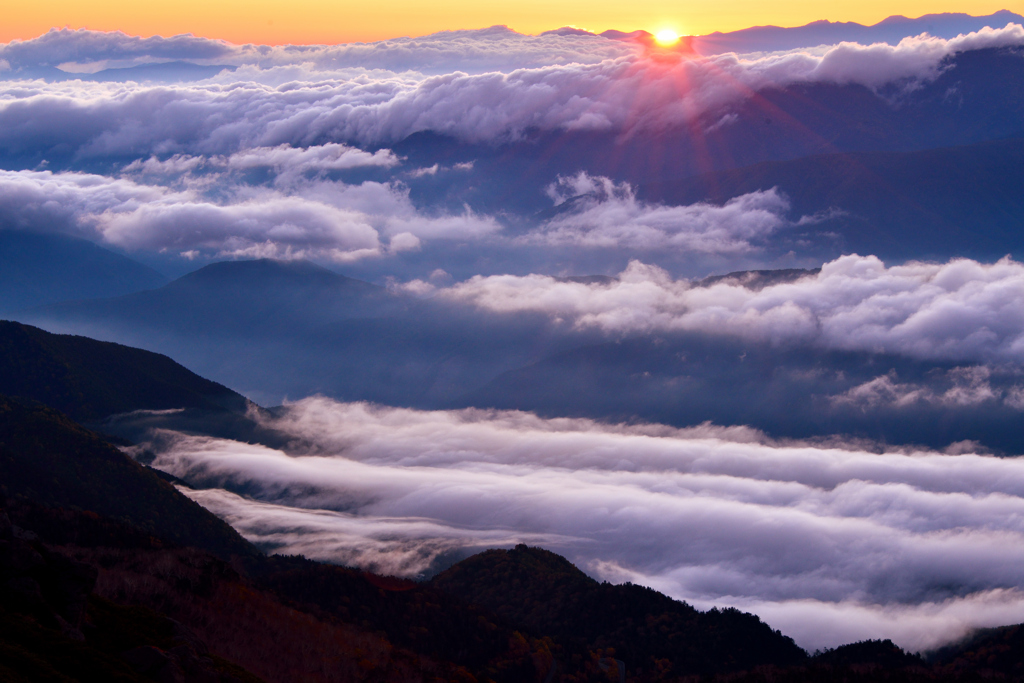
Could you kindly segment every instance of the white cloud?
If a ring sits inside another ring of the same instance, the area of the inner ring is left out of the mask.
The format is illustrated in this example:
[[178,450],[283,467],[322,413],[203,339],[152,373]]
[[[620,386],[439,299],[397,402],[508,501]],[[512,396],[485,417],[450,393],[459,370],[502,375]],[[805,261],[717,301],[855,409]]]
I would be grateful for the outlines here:
[[750,193],[731,199],[722,206],[699,203],[687,206],[669,206],[638,201],[629,183],[615,183],[606,177],[593,177],[583,171],[572,177],[561,177],[546,189],[558,207],[574,198],[571,211],[564,211],[520,240],[528,244],[567,245],[579,247],[624,249],[646,251],[670,249],[675,251],[725,254],[751,251],[762,241],[787,223],[785,216],[790,203],[774,189]]
[[90,72],[102,68],[128,67],[168,61],[187,60],[195,63],[234,66],[254,66],[264,69],[293,66],[319,71],[359,68],[385,69],[396,72],[446,73],[457,70],[473,73],[563,64],[592,63],[633,54],[636,46],[588,34],[532,36],[516,33],[503,25],[477,30],[446,31],[416,38],[397,38],[371,43],[354,43],[335,45],[239,45],[187,35],[141,38],[119,32],[55,29],[37,38],[0,45],[0,56],[18,67],[69,65],[91,65]]
[[[914,648],[957,637],[971,626],[1024,621],[1021,564],[1024,559],[1024,459],[914,451],[865,452],[855,445],[826,447],[796,442],[776,442],[749,428],[702,426],[680,430],[657,425],[607,425],[581,419],[542,419],[527,413],[474,410],[425,412],[311,398],[291,405],[267,424],[295,438],[287,453],[258,445],[164,432],[150,445],[158,455],[154,465],[208,491],[189,493],[231,520],[247,536],[281,550],[415,574],[426,569],[439,553],[526,541],[541,544],[566,555],[596,575],[614,580],[635,579],[701,606],[732,604],[757,611],[776,627],[786,625],[804,647],[834,646],[855,637],[889,637]],[[248,500],[218,489],[244,491]]]
[[[580,328],[598,328],[616,334],[695,330],[716,334],[731,334],[774,343],[809,343],[840,349],[895,353],[926,359],[1020,362],[1024,357],[1024,265],[1007,257],[990,265],[962,258],[945,263],[912,263],[888,267],[875,256],[846,255],[824,265],[820,272],[797,280],[753,290],[727,280],[708,287],[696,287],[686,280],[675,280],[663,270],[634,261],[614,281],[588,284],[539,275],[478,276],[432,293],[495,311],[537,311]],[[419,282],[412,289],[423,292]]]
[[[422,240],[475,238],[501,230],[493,219],[472,214],[425,216],[416,211],[403,187],[369,181],[358,185],[302,179],[301,172],[353,163],[390,163],[390,154],[329,150],[323,154],[313,150],[270,149],[221,160],[179,156],[162,161],[152,159],[129,166],[130,175],[181,175],[198,180],[182,183],[180,188],[142,184],[128,177],[116,178],[80,173],[54,173],[47,171],[0,171],[0,218],[6,228],[64,231],[132,250],[168,252],[192,259],[199,257],[239,257],[312,258],[346,262],[385,253],[382,243],[387,237],[392,252],[415,249]],[[238,184],[221,175],[190,176],[205,167],[235,169],[257,163],[278,166],[286,180],[276,189]],[[219,195],[214,199],[203,191],[214,182]]]
[[246,171],[265,168],[274,174],[274,184],[282,188],[288,188],[312,177],[322,177],[325,172],[363,168],[391,169],[401,163],[392,150],[382,149],[372,153],[343,144],[329,143],[307,147],[292,147],[287,145],[248,148],[228,156],[218,155],[213,156],[178,154],[162,159],[155,156],[136,160],[122,168],[122,175],[152,177],[166,182],[177,180],[192,186],[209,185],[224,179],[221,174],[232,171]]
[[[454,33],[413,40],[418,50],[439,48],[445,55],[433,75],[408,72],[388,59],[398,43],[336,48],[350,56],[336,59],[322,56],[334,49],[305,46],[236,48],[250,56],[252,63],[207,82],[173,86],[93,83],[78,81],[48,84],[31,80],[9,88],[0,104],[0,146],[14,152],[26,146],[67,145],[83,158],[115,154],[229,154],[249,147],[304,146],[325,141],[386,145],[420,131],[435,131],[473,142],[515,138],[527,130],[604,130],[628,133],[684,125],[706,116],[710,125],[758,90],[801,83],[859,83],[874,89],[893,82],[909,85],[936,77],[944,58],[959,51],[1024,44],[1024,28],[1013,24],[947,40],[920,36],[903,40],[898,46],[841,44],[821,53],[798,51],[748,59],[729,54],[703,58],[650,59],[635,46],[595,36],[515,36],[507,31]],[[462,66],[493,49],[493,40],[545,45],[532,58],[518,61],[516,69],[467,72]],[[46,45],[56,50],[62,37],[47,38]],[[10,44],[1,55],[27,46]],[[549,45],[569,46],[563,55]]]
[[920,403],[927,403],[955,407],[975,406],[988,403],[993,405],[999,402],[1016,409],[1024,408],[1019,402],[1020,388],[1015,386],[1005,390],[991,385],[989,379],[993,372],[985,366],[956,367],[948,372],[939,381],[945,380],[946,388],[924,386],[919,384],[899,382],[895,370],[852,388],[830,400],[835,404],[873,408],[881,406],[905,407]]

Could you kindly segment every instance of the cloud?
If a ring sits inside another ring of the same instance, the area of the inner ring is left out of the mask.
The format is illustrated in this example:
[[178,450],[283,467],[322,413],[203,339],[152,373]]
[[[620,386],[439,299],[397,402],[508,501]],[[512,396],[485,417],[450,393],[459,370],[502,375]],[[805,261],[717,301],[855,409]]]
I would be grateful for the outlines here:
[[955,407],[977,406],[988,403],[994,405],[1001,402],[1012,408],[1023,409],[1020,399],[1022,387],[1015,385],[1005,389],[992,386],[989,380],[993,370],[984,366],[956,367],[946,372],[944,390],[913,383],[900,383],[894,370],[856,386],[829,400],[835,405],[846,405],[864,408],[875,408],[880,406],[903,407],[924,403]]
[[284,186],[293,185],[311,176],[320,176],[329,171],[375,168],[389,169],[401,164],[392,150],[382,149],[372,153],[336,142],[302,148],[286,146],[249,148],[228,156],[212,156],[176,154],[164,159],[153,156],[145,160],[139,159],[123,167],[122,174],[152,176],[172,179],[181,176],[190,176],[200,171],[247,171],[255,169],[266,169],[273,172],[275,185]]
[[[207,176],[177,189],[161,185],[146,185],[127,177],[117,178],[81,173],[54,173],[47,171],[0,171],[0,226],[10,229],[55,230],[102,241],[131,251],[146,250],[176,254],[186,257],[313,258],[344,262],[385,254],[384,239],[389,240],[391,252],[413,249],[424,239],[458,239],[490,234],[501,230],[496,222],[468,211],[458,215],[423,216],[410,202],[407,189],[374,181],[353,185],[322,180],[302,180],[301,172],[359,163],[388,165],[394,162],[390,152],[370,154],[356,150],[323,149],[258,149],[222,160],[180,156],[161,161],[151,159],[128,167],[129,174],[188,175],[205,167],[239,170],[258,165],[277,166],[285,190],[241,184],[223,176]],[[203,192],[212,183],[217,197]]]
[[[652,59],[629,44],[596,36],[554,35],[535,37],[512,35],[506,29],[442,34],[410,41],[420,47],[397,47],[394,42],[336,48],[350,57],[326,58],[319,46],[240,47],[252,60],[209,81],[175,86],[150,86],[128,83],[22,81],[0,103],[0,148],[15,154],[26,149],[71,151],[82,160],[108,155],[230,154],[248,147],[305,146],[327,142],[385,146],[420,131],[432,131],[475,143],[514,139],[528,131],[607,131],[628,134],[683,126],[706,117],[709,126],[759,90],[805,83],[858,83],[874,89],[893,83],[906,87],[937,77],[945,58],[960,51],[1024,44],[1024,28],[1013,24],[947,40],[921,36],[905,39],[897,46],[841,44],[821,53],[797,51],[747,59],[730,54],[699,58]],[[493,48],[493,40],[545,46],[514,69],[467,70],[464,66]],[[407,72],[389,59],[395,49],[412,55],[435,49],[447,54],[434,74]],[[33,51],[80,39],[74,32],[50,37]],[[27,43],[10,43],[0,56],[15,65],[13,48],[28,50]],[[558,53],[552,45],[568,45],[569,54]],[[132,40],[119,34],[110,40],[119,43]]]
[[52,30],[36,38],[28,40],[16,40],[0,45],[0,56],[16,68],[44,66],[54,67],[64,63],[92,63],[107,62],[120,66],[166,60],[215,60],[228,58],[237,51],[236,47],[224,41],[206,39],[187,34],[166,38],[159,36],[144,38],[128,35],[121,32],[103,32],[84,29],[74,30],[65,28]]
[[[502,237],[502,226],[494,217],[478,214],[465,205],[461,212],[424,214],[411,203],[408,189],[399,183],[365,182],[356,185],[326,179],[326,172],[362,168],[391,169],[401,164],[394,153],[386,149],[370,152],[334,143],[305,148],[257,147],[230,155],[176,155],[137,160],[123,167],[119,178],[90,174],[41,171],[0,171],[0,218],[8,228],[58,230],[100,240],[132,251],[149,250],[198,256],[316,258],[345,262],[383,253],[385,240],[391,253],[421,249],[424,241],[440,240],[498,244],[542,251],[552,246],[644,252],[670,250],[681,253],[732,254],[754,251],[777,229],[789,224],[784,215],[790,204],[774,190],[743,195],[719,207],[702,203],[681,207],[639,202],[630,186],[582,173],[570,179],[561,178],[549,188],[552,193],[575,192],[589,182],[602,189],[572,200],[557,216],[519,237]],[[245,173],[256,169],[269,173],[269,187],[246,181]],[[445,171],[465,171],[472,167],[464,164]]]
[[470,73],[501,71],[561,64],[595,63],[636,53],[635,46],[586,33],[571,35],[523,35],[502,25],[484,29],[442,32],[415,38],[397,38],[371,43],[353,43],[337,45],[236,45],[186,34],[165,38],[158,36],[141,38],[118,32],[102,32],[83,29],[54,29],[37,38],[0,45],[0,56],[18,68],[72,64],[88,65],[101,68],[122,68],[164,61],[190,61],[195,63],[237,66],[255,66],[265,70],[293,65],[323,71],[357,68],[385,69],[396,72],[445,73],[458,70]]
[[[564,554],[596,576],[618,580],[631,577],[701,606],[732,604],[755,608],[765,615],[813,613],[813,629],[796,633],[805,648],[838,645],[855,632],[916,646],[958,636],[972,625],[1024,621],[1020,565],[1024,558],[1024,460],[972,454],[951,455],[916,450],[868,452],[857,444],[828,446],[772,440],[750,428],[703,425],[682,430],[658,425],[609,425],[582,419],[548,419],[513,411],[419,411],[310,398],[290,405],[265,424],[293,438],[288,450],[162,431],[147,446],[157,454],[154,464],[204,491],[187,492],[225,516],[250,538],[281,550],[416,574],[429,568],[439,554],[522,541],[538,543]],[[940,614],[943,622],[934,627],[921,616]],[[1013,599],[996,610],[994,594]]]
[[269,552],[301,555],[365,569],[386,575],[419,577],[426,574],[439,562],[449,557],[462,558],[489,548],[510,547],[520,542],[549,546],[574,540],[551,534],[532,534],[503,529],[453,528],[429,518],[369,516],[326,510],[296,508],[253,500],[221,489],[181,489],[189,496],[231,524],[245,536],[257,542]]
[[546,191],[558,207],[573,199],[571,210],[563,212],[523,238],[523,243],[534,244],[647,251],[670,249],[675,251],[725,254],[752,251],[755,246],[787,223],[784,214],[789,210],[789,201],[775,189],[754,192],[731,199],[722,206],[700,203],[687,206],[669,206],[638,201],[631,184],[616,183],[605,177],[593,177],[583,171],[572,177],[559,177]]
[[826,263],[818,273],[754,290],[728,279],[702,288],[672,277],[663,270],[634,261],[614,280],[596,283],[567,281],[543,275],[514,276],[510,275],[478,276],[438,291],[415,282],[410,288],[494,311],[537,311],[578,328],[597,328],[613,334],[689,331],[736,335],[775,344],[808,343],[836,349],[893,353],[926,359],[1020,362],[1024,357],[1024,265],[1007,257],[989,265],[963,258],[944,263],[913,262],[888,268],[878,257],[853,254]]

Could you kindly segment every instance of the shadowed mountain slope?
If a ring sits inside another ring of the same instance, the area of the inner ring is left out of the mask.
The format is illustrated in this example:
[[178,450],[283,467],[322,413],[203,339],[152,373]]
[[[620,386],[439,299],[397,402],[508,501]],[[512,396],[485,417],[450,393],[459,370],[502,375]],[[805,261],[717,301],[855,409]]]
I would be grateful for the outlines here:
[[995,260],[1010,252],[1020,258],[1024,251],[1024,141],[1018,138],[958,147],[909,152],[869,152],[813,156],[792,161],[772,162],[680,180],[651,183],[637,189],[643,199],[671,204],[689,204],[704,201],[720,204],[742,194],[776,187],[790,199],[793,216],[818,216],[826,219],[795,231],[804,237],[827,232],[838,233],[838,240],[821,243],[843,253],[875,254],[883,258],[904,259],[946,258],[958,256]]
[[[654,338],[635,338],[586,346],[549,356],[539,362],[502,374],[466,398],[464,405],[533,411],[545,416],[591,417],[615,422],[636,420],[681,426],[705,423],[750,425],[774,436],[799,438],[843,434],[889,443],[913,443],[941,449],[957,441],[973,440],[1007,454],[1024,453],[1024,436],[1019,428],[1020,411],[994,398],[968,406],[914,402],[902,406],[884,401],[870,405],[848,399],[851,391],[880,377],[924,387],[941,394],[958,383],[957,363],[922,361],[891,354],[830,350],[797,345],[770,345],[725,335],[701,334],[667,334]],[[1002,374],[993,373],[989,380],[995,392],[1010,391],[1019,380],[1013,371]]]
[[[609,339],[598,331],[561,328],[544,314],[500,314],[438,301],[405,297],[316,268],[272,262],[231,262],[193,273],[185,283],[120,298],[49,307],[30,321],[50,328],[104,335],[173,355],[200,373],[241,388],[265,405],[320,393],[344,401],[363,400],[418,408],[487,407],[535,411],[547,416],[581,416],[617,421],[634,419],[683,426],[705,422],[752,425],[774,436],[797,438],[843,433],[891,443],[917,443],[941,449],[956,441],[974,440],[1003,453],[1024,453],[1018,409],[1001,399],[1019,383],[1015,373],[995,367],[985,373],[991,396],[968,405],[922,400],[896,405],[886,401],[867,403],[848,393],[875,381],[889,381],[926,389],[927,396],[941,396],[966,382],[962,362],[921,360],[893,354],[833,350],[797,343],[776,345],[740,337],[697,332]],[[815,271],[784,270],[732,273],[696,282],[697,287],[727,281],[753,288],[809,276]],[[246,274],[264,269],[288,285],[278,301],[247,285],[257,279]],[[102,428],[130,439],[142,439],[138,430],[170,423],[145,415],[133,425]],[[217,426],[218,435],[247,440],[266,438],[251,433],[252,422]],[[179,430],[214,432],[208,422],[177,423]],[[204,406],[179,399],[163,407]]]
[[126,257],[102,248],[88,241],[64,235],[29,232],[25,230],[0,229],[0,313],[72,299],[83,299],[115,296],[157,287],[166,283],[167,279],[156,271]]
[[259,552],[227,524],[176,490],[173,486],[96,435],[49,408],[30,408],[0,396],[0,494],[11,499],[25,499],[41,505],[86,510],[134,525],[156,536],[181,545],[193,545],[222,557],[254,555]]
[[106,338],[169,354],[196,371],[240,389],[265,405],[316,393],[395,404],[436,405],[479,386],[495,374],[538,358],[549,348],[563,348],[546,336],[547,320],[539,316],[498,316],[417,299],[336,274],[308,262],[260,260],[217,263],[196,271],[160,289],[117,298],[65,303],[21,314],[20,320],[48,328]]
[[672,674],[704,674],[742,670],[761,665],[790,665],[804,661],[806,654],[789,639],[752,616],[732,609],[703,612],[647,588],[631,584],[613,585],[592,580],[564,558],[542,549],[520,545],[511,550],[490,550],[462,561],[434,578],[431,585],[486,607],[536,633],[549,634],[558,641],[597,650],[614,651],[615,658],[625,661],[629,670],[659,671],[667,675],[663,661],[669,660]]
[[202,378],[165,356],[135,348],[78,336],[52,334],[37,328],[13,322],[0,321],[0,393],[45,404],[81,420],[97,420],[113,414],[139,410],[160,410],[186,408],[244,411],[247,403],[244,397],[221,385]]

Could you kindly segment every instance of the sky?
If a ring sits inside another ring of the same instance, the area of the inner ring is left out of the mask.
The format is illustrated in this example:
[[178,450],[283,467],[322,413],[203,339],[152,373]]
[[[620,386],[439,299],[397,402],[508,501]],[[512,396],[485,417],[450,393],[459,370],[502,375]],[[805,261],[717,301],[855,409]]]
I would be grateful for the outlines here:
[[46,0],[30,3],[12,3],[5,7],[0,42],[35,37],[54,27],[86,28],[145,36],[187,33],[243,44],[330,44],[373,41],[404,36],[420,36],[444,30],[473,29],[504,24],[521,33],[534,34],[568,25],[595,31],[644,29],[654,33],[668,28],[686,36],[731,31],[758,25],[797,26],[818,20],[843,21],[873,24],[893,14],[915,17],[928,13],[951,12],[985,15],[1003,9],[1022,12],[1024,4],[999,0],[941,1],[905,0],[900,2],[843,0],[827,3],[798,0],[772,3],[750,0],[687,4],[658,0],[639,3],[579,0],[554,3],[537,0],[506,0],[484,3],[461,0],[444,0],[428,3],[417,0],[385,0],[373,3],[318,0],[218,0],[214,3],[197,0],[158,0],[141,4],[132,0],[107,0],[86,3],[69,0]]

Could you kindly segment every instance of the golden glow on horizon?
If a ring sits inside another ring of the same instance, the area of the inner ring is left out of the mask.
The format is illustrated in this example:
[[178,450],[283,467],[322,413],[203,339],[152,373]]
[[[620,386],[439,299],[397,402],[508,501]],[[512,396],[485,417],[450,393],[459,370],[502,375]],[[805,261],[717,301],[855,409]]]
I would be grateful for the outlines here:
[[664,29],[659,31],[655,35],[655,41],[662,46],[670,46],[679,43],[680,37],[678,33],[670,29]]
[[797,26],[821,19],[873,24],[894,13],[914,17],[929,13],[954,12],[982,15],[1005,9],[1024,14],[1024,0],[855,0],[835,0],[829,3],[794,0],[766,3],[761,0],[727,0],[699,5],[681,5],[674,0],[650,0],[640,4],[608,0],[496,0],[487,3],[465,0],[380,0],[373,3],[335,0],[93,0],[40,0],[7,3],[0,27],[0,42],[36,37],[53,27],[89,28],[99,30],[120,30],[129,34],[145,36],[187,33],[239,43],[338,43],[423,35],[444,30],[481,28],[503,23],[522,33],[534,34],[567,25],[587,26],[596,31],[644,29],[655,32],[670,22],[685,26],[689,34],[696,35],[762,25]]

